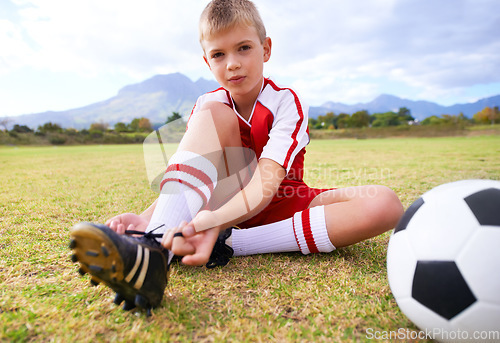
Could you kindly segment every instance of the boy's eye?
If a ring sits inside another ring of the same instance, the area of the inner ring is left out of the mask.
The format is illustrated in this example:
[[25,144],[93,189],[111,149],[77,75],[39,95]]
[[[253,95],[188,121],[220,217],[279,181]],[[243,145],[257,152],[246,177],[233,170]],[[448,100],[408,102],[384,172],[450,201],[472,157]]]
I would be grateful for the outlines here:
[[240,47],[240,50],[243,51],[249,50],[252,48],[248,45],[244,45]]
[[212,59],[216,59],[222,57],[223,55],[223,53],[219,52],[212,54]]

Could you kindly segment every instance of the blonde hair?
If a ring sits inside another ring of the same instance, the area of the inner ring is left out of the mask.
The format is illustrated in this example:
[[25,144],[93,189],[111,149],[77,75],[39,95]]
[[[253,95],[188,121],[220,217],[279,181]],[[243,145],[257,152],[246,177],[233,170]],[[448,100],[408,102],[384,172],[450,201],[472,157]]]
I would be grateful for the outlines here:
[[242,24],[255,27],[260,40],[263,44],[266,38],[266,30],[256,6],[250,0],[212,0],[206,7],[202,13],[200,18],[199,29],[199,33],[200,43],[216,34]]

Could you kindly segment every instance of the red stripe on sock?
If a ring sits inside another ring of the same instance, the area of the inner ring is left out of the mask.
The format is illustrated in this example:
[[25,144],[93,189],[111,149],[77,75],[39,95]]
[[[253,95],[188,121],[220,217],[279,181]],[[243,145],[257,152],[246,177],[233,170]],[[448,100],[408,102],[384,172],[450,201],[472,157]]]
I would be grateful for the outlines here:
[[295,224],[295,216],[292,216],[292,224],[293,230],[297,245],[298,245],[300,251],[301,250],[302,252],[302,249],[300,245],[300,243],[296,233]]
[[[209,188],[210,192],[211,193],[212,193],[214,188],[213,183],[213,182],[209,176],[201,170],[188,165],[182,164],[173,164],[168,166],[165,173],[166,173],[170,171],[179,171],[184,172],[193,176],[197,178],[201,181]],[[164,183],[163,181],[162,184]]]
[[313,253],[319,253],[319,251],[317,247],[316,246],[312,232],[310,222],[310,211],[311,210],[307,209],[302,212],[302,227],[305,239],[310,252]]
[[198,194],[202,199],[204,204],[206,204],[208,203],[207,198],[203,192],[197,187],[183,180],[176,178],[168,178],[166,179],[165,179],[161,182],[160,189],[162,189],[164,184],[167,182],[173,181],[176,182],[183,184],[187,186],[193,190],[198,193]]

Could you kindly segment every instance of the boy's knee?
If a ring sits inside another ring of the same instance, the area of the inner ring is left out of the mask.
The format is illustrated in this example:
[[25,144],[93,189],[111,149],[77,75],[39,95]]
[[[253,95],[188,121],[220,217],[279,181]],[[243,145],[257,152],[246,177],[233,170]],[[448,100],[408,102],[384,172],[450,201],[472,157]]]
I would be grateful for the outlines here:
[[204,112],[209,113],[208,118],[205,115],[205,119],[210,118],[213,122],[217,128],[226,129],[230,130],[238,127],[238,122],[236,113],[230,107],[223,103],[215,101],[211,101],[206,103],[201,106],[201,111],[206,111]]
[[373,186],[372,194],[374,194],[373,199],[371,203],[372,214],[375,218],[373,219],[383,222],[387,222],[387,225],[394,227],[404,213],[404,209],[398,197],[395,192],[391,189],[385,186]]
[[223,147],[232,146],[240,146],[241,142],[239,132],[239,125],[236,113],[229,107],[223,103],[212,101],[202,105],[197,113],[191,117],[188,126],[188,131],[191,130],[198,138],[203,137],[206,141],[210,137],[217,137],[217,144]]

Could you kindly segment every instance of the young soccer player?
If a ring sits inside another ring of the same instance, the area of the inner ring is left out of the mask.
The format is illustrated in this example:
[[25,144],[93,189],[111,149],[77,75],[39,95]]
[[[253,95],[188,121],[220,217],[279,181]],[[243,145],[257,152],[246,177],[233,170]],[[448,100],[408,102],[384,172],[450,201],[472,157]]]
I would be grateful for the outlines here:
[[[305,148],[309,141],[307,126],[307,106],[292,88],[282,87],[263,76],[263,65],[270,59],[272,46],[256,7],[248,0],[213,0],[207,6],[200,18],[200,40],[206,63],[221,86],[218,90],[201,96],[193,109],[185,134],[164,175],[159,198],[140,215],[128,213],[113,217],[104,224],[79,223],[71,230],[73,259],[80,262],[81,273],[91,273],[93,283],[104,282],[117,293],[115,303],[125,302],[124,310],[139,307],[147,310],[160,304],[166,286],[170,261],[173,255],[183,256],[182,263],[189,265],[224,265],[230,257],[262,253],[299,251],[305,254],[331,251],[380,234],[394,227],[403,213],[403,207],[393,191],[383,186],[362,186],[339,189],[317,189],[308,187],[303,180]],[[252,165],[244,152],[250,150],[255,154],[252,173],[241,173],[246,162]],[[240,188],[233,186],[235,179]],[[246,175],[249,181],[240,180]]]

